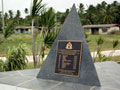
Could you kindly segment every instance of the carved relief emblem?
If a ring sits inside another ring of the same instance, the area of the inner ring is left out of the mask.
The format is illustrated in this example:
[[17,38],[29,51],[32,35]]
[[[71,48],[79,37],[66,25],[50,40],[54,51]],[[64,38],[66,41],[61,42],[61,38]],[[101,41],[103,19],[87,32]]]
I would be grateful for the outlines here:
[[66,46],[66,49],[72,49],[72,45],[71,42],[68,42]]

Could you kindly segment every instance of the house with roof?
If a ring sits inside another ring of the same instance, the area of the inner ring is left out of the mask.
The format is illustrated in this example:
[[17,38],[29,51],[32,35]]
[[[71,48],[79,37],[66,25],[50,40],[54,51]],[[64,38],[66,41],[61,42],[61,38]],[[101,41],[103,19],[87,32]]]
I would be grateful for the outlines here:
[[[30,26],[17,26],[15,29],[15,33],[32,33],[32,27]],[[34,31],[36,32],[42,29],[42,27],[38,27],[34,26]]]
[[120,31],[120,24],[102,24],[98,25],[84,25],[83,28],[87,34],[109,34],[114,31]]

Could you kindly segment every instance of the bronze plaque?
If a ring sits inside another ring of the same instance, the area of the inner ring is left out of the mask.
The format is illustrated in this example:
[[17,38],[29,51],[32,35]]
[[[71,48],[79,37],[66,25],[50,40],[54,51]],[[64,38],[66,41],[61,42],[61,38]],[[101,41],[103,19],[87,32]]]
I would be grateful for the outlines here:
[[72,76],[79,77],[80,75],[80,68],[81,60],[82,46],[82,42],[80,41],[73,41],[75,40],[69,41],[64,40],[60,40],[59,39],[58,44],[56,55],[56,61],[55,70],[55,74],[62,75]]

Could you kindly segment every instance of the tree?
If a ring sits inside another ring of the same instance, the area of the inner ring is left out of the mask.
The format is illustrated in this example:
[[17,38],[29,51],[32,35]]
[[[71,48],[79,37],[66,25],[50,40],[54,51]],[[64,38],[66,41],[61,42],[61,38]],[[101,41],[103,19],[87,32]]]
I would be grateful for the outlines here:
[[10,19],[13,19],[13,11],[11,10],[7,11],[9,12],[9,15]]
[[4,17],[5,19],[5,26],[7,23],[8,17],[8,13],[5,13]]
[[16,17],[19,18],[20,18],[21,13],[18,9],[17,12]]
[[8,22],[4,30],[4,34],[3,32],[4,38],[8,38],[10,35],[14,33],[14,29],[16,25],[15,24],[14,20],[12,20]]
[[40,21],[42,26],[46,27],[49,32],[55,25],[55,13],[52,7],[50,8],[49,8],[47,12],[44,12],[41,16],[41,17]]
[[60,23],[63,24],[65,20],[65,19],[69,13],[69,9],[66,9],[65,13],[59,12],[60,16]]
[[25,8],[24,12],[26,15],[26,16],[24,20],[24,25],[28,26],[31,25],[31,16],[27,13],[29,13],[28,8]]
[[17,12],[16,16],[17,22],[18,26],[20,23],[19,22],[21,13],[18,9]]
[[116,1],[114,1],[111,5],[111,10],[113,19],[113,23],[117,23],[120,24],[120,12],[119,7],[120,9],[120,3],[119,3]]
[[96,8],[95,6],[96,10],[96,16],[98,16],[94,19],[96,19],[96,23],[94,24],[102,24],[103,22],[103,20],[100,20],[104,17],[103,14],[103,9],[101,4],[97,4]]
[[34,23],[35,17],[36,17],[40,14],[42,9],[45,5],[46,4],[42,4],[42,0],[33,0],[32,6],[31,9],[32,25],[32,48],[33,56],[34,64],[34,68],[38,67],[37,66],[36,52],[36,37],[34,31]]
[[102,3],[101,1],[101,5],[103,9],[103,11],[106,7],[107,3],[104,1]]
[[84,12],[84,6],[81,2],[79,6],[79,11],[78,12],[79,14],[83,14]]
[[28,14],[28,8],[25,8],[24,12],[26,13],[24,14]]
[[95,24],[96,23],[95,19],[96,21],[95,17],[96,19],[96,8],[92,5],[90,5],[88,9],[85,11],[88,12],[84,15],[86,15],[87,23],[90,24]]
[[85,9],[83,4],[81,2],[79,5],[78,13],[81,21],[84,26],[86,23],[86,22],[85,15],[86,17],[85,13]]
[[103,22],[108,24],[112,24],[113,20],[111,9],[111,5],[107,5],[106,8],[105,10],[104,8],[104,20],[103,18],[104,21]]

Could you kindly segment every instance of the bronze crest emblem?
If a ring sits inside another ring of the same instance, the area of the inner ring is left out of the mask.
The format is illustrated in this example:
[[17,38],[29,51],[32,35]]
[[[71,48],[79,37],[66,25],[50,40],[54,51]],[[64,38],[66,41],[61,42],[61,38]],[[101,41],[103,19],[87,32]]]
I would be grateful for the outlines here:
[[67,46],[66,44],[66,49],[72,49],[72,45],[71,42],[68,42]]

